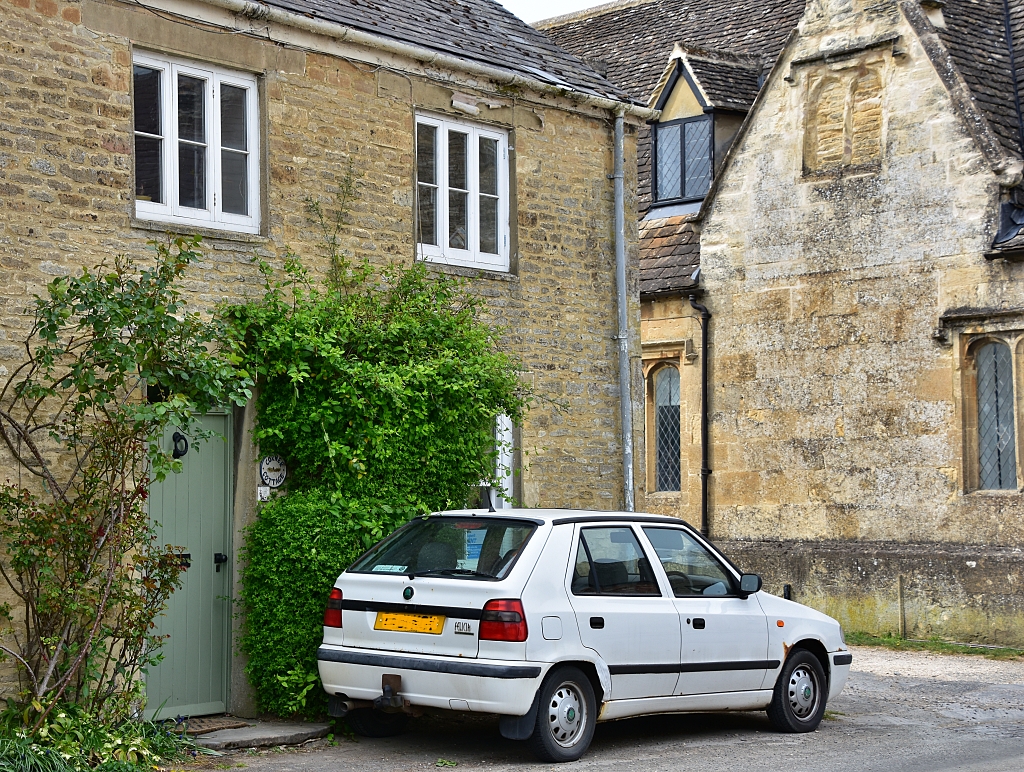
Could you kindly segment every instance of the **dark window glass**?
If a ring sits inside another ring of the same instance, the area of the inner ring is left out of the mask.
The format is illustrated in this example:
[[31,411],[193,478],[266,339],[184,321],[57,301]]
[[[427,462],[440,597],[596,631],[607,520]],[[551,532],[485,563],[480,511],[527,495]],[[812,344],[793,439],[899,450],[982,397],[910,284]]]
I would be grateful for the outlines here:
[[247,90],[239,87],[222,84],[220,88],[221,134],[221,147],[239,150],[248,150],[246,130],[246,102]]
[[432,185],[436,184],[436,127],[424,124],[417,124],[417,176],[418,182]]
[[655,405],[656,465],[655,491],[679,491],[681,472],[680,441],[680,409],[679,372],[675,367],[667,366],[655,372]]
[[536,527],[531,522],[500,518],[429,517],[415,520],[374,547],[357,561],[348,571],[358,573],[407,574],[413,573],[462,579],[505,577]]
[[468,249],[468,192],[449,190],[449,209],[448,213],[449,223],[449,246],[456,249]]
[[657,192],[656,198],[660,200],[681,197],[681,189],[682,161],[680,137],[681,126],[677,124],[668,126],[658,126],[656,130]]
[[437,128],[426,124],[417,124],[416,143],[417,195],[417,242],[434,246],[438,245],[437,224],[437,162]]
[[136,199],[162,204],[162,144],[160,71],[139,65],[133,67],[134,93],[135,157]]
[[247,172],[248,154],[224,149],[221,154],[221,162],[223,211],[231,214],[248,215],[248,177]]
[[179,206],[201,209],[207,209],[205,186],[206,180],[205,147],[187,143],[179,142]]
[[437,192],[436,187],[420,184],[418,188],[418,242],[430,245],[437,245],[437,204],[436,200]]
[[479,140],[479,181],[480,193],[497,197],[498,191],[498,140],[482,137]]
[[643,526],[644,530],[665,570],[675,597],[681,597],[697,595],[718,596],[735,594],[734,580],[716,558],[690,534],[680,529]]
[[162,139],[141,135],[135,135],[135,172],[136,196],[138,200],[162,203],[162,176],[161,172],[162,154]]
[[135,131],[155,135],[162,136],[161,123],[161,112],[160,71],[139,65],[135,65],[133,69],[134,91],[134,111]]
[[448,131],[448,187],[463,190],[468,190],[467,175],[468,159],[467,155],[468,147],[468,135],[459,132]]
[[498,198],[481,195],[479,203],[479,248],[482,253],[498,254],[498,230],[497,226],[498,216]]
[[178,139],[198,143],[206,143],[205,124],[205,80],[183,75],[178,75]]
[[685,131],[684,149],[685,155],[685,186],[684,197],[689,198],[699,198],[705,196],[710,186],[711,177],[710,133],[711,127],[710,118],[683,124]]
[[711,117],[702,117],[697,119],[657,126],[654,133],[654,150],[656,185],[655,200],[669,200],[678,198],[693,199],[703,198],[708,192],[712,178],[711,136],[712,122]]
[[1015,408],[1010,347],[1002,343],[992,342],[980,347],[976,354],[979,452],[979,485],[981,489],[1017,489],[1015,446],[1014,415]]
[[574,595],[632,595],[659,596],[660,592],[649,562],[630,527],[586,528],[582,530],[578,544],[571,588]]

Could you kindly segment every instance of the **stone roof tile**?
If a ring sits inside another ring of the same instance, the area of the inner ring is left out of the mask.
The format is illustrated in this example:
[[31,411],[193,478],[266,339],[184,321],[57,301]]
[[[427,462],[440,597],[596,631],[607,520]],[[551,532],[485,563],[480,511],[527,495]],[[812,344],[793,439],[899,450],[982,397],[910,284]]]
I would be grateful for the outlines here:
[[623,87],[637,100],[646,100],[657,85],[676,43],[775,59],[804,10],[805,0],[658,0],[646,3],[624,0],[581,13],[534,23],[557,43],[583,59],[607,63],[609,80]]
[[265,0],[266,4],[302,15],[332,22],[367,33],[419,46],[461,58],[508,69],[545,82],[613,99],[627,99],[625,91],[600,75],[580,59],[562,49],[548,37],[531,27],[493,0]]

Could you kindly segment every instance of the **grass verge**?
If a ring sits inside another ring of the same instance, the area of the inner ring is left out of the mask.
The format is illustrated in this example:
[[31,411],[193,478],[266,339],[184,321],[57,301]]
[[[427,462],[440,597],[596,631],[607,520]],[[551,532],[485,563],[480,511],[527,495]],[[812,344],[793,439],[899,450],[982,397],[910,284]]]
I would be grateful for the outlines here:
[[994,647],[947,642],[935,637],[926,640],[908,639],[892,634],[879,635],[861,632],[844,632],[847,643],[851,645],[884,647],[892,650],[913,651],[924,651],[947,654],[967,654],[1002,660],[1024,658],[1024,649]]

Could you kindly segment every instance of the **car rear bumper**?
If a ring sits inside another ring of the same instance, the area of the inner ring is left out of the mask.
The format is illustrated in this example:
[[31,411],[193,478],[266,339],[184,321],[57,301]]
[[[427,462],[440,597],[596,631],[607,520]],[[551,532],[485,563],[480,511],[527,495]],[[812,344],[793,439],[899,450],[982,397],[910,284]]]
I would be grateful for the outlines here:
[[400,697],[412,705],[522,716],[527,713],[543,677],[550,665],[546,663],[516,662],[403,654],[325,644],[318,649],[319,672],[325,691],[330,695],[343,694],[350,699],[372,700],[382,694],[382,675],[401,675]]

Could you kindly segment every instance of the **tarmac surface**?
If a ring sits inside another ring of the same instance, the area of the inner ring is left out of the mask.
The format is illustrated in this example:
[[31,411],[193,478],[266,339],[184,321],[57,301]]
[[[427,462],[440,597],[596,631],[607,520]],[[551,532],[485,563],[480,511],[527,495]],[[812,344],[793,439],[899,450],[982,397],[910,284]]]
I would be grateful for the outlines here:
[[1024,772],[1024,661],[996,661],[977,656],[927,654],[855,647],[851,677],[842,694],[829,704],[826,719],[814,734],[787,735],[774,732],[763,713],[654,716],[600,724],[591,748],[580,761],[566,765],[538,764],[523,744],[501,738],[495,717],[439,711],[413,720],[405,735],[384,739],[359,738],[357,743],[339,736],[334,747],[319,739],[297,749],[238,753],[216,760],[218,768],[243,765],[253,772],[397,772],[455,767],[467,770],[587,769],[614,772],[621,770],[708,772],[721,770],[931,772]]

